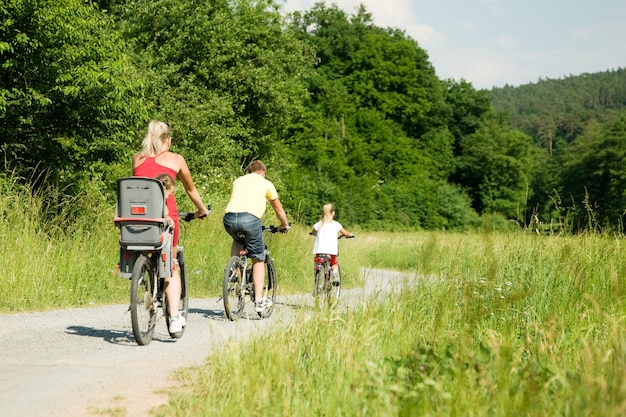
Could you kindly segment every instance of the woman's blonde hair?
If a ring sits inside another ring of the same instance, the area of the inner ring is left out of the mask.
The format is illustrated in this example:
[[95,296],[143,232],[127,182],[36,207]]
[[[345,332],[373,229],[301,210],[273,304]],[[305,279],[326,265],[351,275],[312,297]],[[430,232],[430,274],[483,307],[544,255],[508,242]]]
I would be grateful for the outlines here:
[[152,120],[149,124],[147,133],[142,142],[140,152],[139,152],[141,156],[156,155],[161,153],[164,144],[171,135],[169,124],[156,120]]
[[334,207],[332,203],[328,203],[323,206],[322,219],[321,218],[322,224],[329,223],[333,221],[334,211],[335,213]]

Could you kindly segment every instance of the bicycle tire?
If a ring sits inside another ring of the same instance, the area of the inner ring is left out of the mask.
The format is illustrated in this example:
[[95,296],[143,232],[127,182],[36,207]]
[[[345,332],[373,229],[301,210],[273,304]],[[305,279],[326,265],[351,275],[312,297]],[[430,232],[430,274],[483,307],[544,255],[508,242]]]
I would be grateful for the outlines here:
[[157,312],[157,300],[155,299],[157,280],[156,272],[153,267],[152,260],[144,255],[140,255],[135,263],[131,277],[131,295],[130,300],[131,320],[134,338],[138,344],[144,346],[149,344],[152,340],[156,322]]
[[[177,253],[177,257],[180,276],[181,284],[181,298],[179,302],[179,313],[187,320],[188,312],[189,297],[188,290],[188,279],[185,268],[183,248],[179,246]],[[171,316],[169,309],[166,312],[167,304],[164,304],[164,312],[166,319],[166,324],[170,337],[177,339],[182,337],[185,329],[185,326],[178,332],[173,333],[169,331],[169,320]]]
[[320,269],[315,269],[313,294],[314,298],[314,306],[319,309],[323,306],[323,291],[324,277],[326,272],[326,268],[323,264]]
[[241,257],[234,256],[229,259],[224,272],[223,285],[223,299],[225,314],[228,319],[232,321],[238,320],[241,316],[243,312],[245,304],[245,296],[244,283],[246,266]]
[[262,318],[269,318],[273,311],[275,303],[277,290],[277,283],[276,272],[274,264],[269,255],[265,255],[270,259],[266,259],[265,265],[266,267],[266,271],[263,292],[263,299],[269,298],[272,302],[262,311],[256,313]]
[[[333,283],[331,278],[330,286],[328,290],[328,304],[331,309],[333,309],[337,307],[340,296],[341,288],[341,282]],[[340,278],[341,276],[340,267],[338,265],[338,271]]]

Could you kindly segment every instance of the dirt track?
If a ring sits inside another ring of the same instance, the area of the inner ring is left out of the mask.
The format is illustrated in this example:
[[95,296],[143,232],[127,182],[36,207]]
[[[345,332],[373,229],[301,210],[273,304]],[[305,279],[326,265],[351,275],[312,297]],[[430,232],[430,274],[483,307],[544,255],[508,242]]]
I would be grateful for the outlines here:
[[[93,415],[111,415],[134,417],[148,416],[150,409],[167,401],[167,395],[160,391],[173,382],[168,376],[175,370],[184,367],[203,364],[207,356],[233,340],[244,340],[253,332],[261,332],[277,329],[302,314],[312,314],[312,296],[278,296],[276,308],[271,318],[262,320],[253,312],[251,303],[247,306],[249,314],[237,322],[225,320],[221,299],[192,299],[185,334],[181,339],[173,340],[168,336],[163,318],[158,322],[153,341],[149,346],[138,346],[133,339],[128,305],[120,305],[0,316],[0,417],[81,417]],[[362,289],[342,292],[341,308],[347,308],[364,299],[364,295],[387,293],[391,283],[405,283],[405,276],[389,272],[361,270],[367,285]]]

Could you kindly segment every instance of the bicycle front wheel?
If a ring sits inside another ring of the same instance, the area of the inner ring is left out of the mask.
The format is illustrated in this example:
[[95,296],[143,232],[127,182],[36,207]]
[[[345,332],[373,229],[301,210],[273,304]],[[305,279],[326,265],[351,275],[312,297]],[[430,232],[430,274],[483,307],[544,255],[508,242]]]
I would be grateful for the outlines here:
[[277,290],[277,284],[276,271],[273,262],[270,257],[270,259],[266,260],[266,271],[264,284],[263,291],[263,298],[265,306],[264,310],[257,314],[262,318],[266,318],[270,317],[272,313],[274,308]]
[[241,316],[245,305],[245,293],[244,284],[246,265],[242,258],[233,255],[228,262],[224,272],[223,285],[223,300],[226,317],[232,321],[238,320]]
[[131,297],[130,302],[131,320],[133,332],[136,342],[140,345],[147,345],[151,342],[155,328],[157,312],[157,302],[156,298],[157,278],[151,259],[144,255],[140,255],[135,264],[131,277]]

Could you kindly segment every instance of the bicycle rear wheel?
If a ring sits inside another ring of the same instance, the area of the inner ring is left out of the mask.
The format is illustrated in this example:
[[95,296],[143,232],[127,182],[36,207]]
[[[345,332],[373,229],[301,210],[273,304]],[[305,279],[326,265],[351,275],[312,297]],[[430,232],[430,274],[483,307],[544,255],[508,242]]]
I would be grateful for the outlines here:
[[[181,298],[179,302],[179,315],[182,315],[186,320],[188,315],[189,296],[188,291],[188,279],[185,268],[183,247],[179,245],[177,252],[177,256],[181,285]],[[181,338],[185,330],[185,326],[183,326],[180,332],[173,333],[169,331],[169,321],[171,314],[168,310],[165,316],[169,335],[173,338]],[[164,311],[168,304],[164,301]]]
[[[266,318],[270,317],[272,313],[274,308],[276,295],[277,291],[277,284],[276,271],[272,260],[270,258],[266,260],[266,271],[264,284],[263,291],[263,299],[266,306],[263,311],[257,313],[262,318]],[[270,255],[265,255],[268,257]]]
[[327,266],[322,266],[315,271],[314,288],[313,292],[314,300],[314,308],[320,309],[323,307],[325,298],[324,290],[324,286],[325,276],[327,272]]
[[130,302],[131,320],[133,332],[136,342],[140,345],[147,345],[151,342],[156,324],[157,308],[156,292],[157,280],[156,272],[153,267],[152,260],[144,255],[140,255],[135,264],[131,277],[131,297]]
[[241,316],[245,305],[245,295],[244,284],[246,264],[241,257],[233,256],[228,262],[224,272],[223,285],[223,300],[226,317],[232,321],[238,320]]

